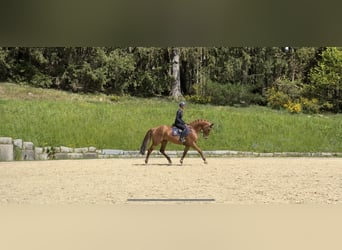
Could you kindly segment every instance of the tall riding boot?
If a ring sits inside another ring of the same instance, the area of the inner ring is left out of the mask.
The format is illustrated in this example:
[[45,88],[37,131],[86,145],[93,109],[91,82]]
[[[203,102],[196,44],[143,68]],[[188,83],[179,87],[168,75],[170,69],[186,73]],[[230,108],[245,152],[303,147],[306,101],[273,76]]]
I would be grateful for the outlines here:
[[183,143],[184,141],[185,143],[185,137],[184,139],[185,133],[185,129],[181,132],[179,141]]

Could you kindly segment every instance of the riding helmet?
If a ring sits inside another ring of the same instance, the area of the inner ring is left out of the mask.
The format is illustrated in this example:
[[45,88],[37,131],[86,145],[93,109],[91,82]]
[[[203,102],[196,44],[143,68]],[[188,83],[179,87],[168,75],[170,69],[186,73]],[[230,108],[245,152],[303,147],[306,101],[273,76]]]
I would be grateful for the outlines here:
[[187,104],[183,101],[179,103],[180,108],[181,107],[183,107]]

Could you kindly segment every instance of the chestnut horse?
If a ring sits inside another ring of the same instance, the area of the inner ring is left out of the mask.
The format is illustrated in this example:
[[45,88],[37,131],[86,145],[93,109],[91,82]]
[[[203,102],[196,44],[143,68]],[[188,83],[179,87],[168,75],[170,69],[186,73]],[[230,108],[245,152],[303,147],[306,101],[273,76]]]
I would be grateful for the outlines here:
[[205,164],[207,163],[206,159],[203,154],[202,150],[198,147],[197,142],[199,133],[202,132],[205,139],[207,139],[212,128],[214,124],[206,120],[199,119],[194,121],[187,125],[190,132],[185,138],[185,142],[183,143],[179,141],[179,136],[172,135],[172,127],[164,125],[157,127],[149,129],[147,132],[140,148],[140,154],[144,155],[148,144],[152,139],[152,145],[149,147],[145,161],[146,165],[148,162],[148,160],[151,153],[157,145],[161,144],[160,151],[167,159],[170,165],[172,163],[171,159],[165,152],[166,145],[169,141],[176,144],[181,144],[185,145],[184,151],[180,161],[181,165],[183,162],[183,160],[187,153],[190,147],[194,148],[201,156]]

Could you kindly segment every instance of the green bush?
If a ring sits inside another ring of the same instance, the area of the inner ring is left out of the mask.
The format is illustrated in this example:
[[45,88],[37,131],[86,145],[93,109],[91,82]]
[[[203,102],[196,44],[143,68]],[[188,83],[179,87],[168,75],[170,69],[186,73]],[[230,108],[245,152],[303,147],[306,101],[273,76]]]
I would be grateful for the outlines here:
[[206,95],[211,97],[211,103],[217,105],[228,105],[232,106],[237,105],[247,106],[251,104],[260,104],[264,102],[263,98],[260,94],[254,93],[254,86],[245,84],[222,84],[210,81],[208,81],[205,86],[205,91]]
[[305,113],[316,114],[321,112],[330,110],[334,106],[329,102],[321,103],[318,98],[312,98],[310,93],[313,87],[308,85],[303,85],[298,82],[291,82],[288,80],[277,80],[272,88],[268,89],[266,94],[268,107],[269,106],[275,109],[279,109],[284,108],[291,113]]
[[284,107],[284,105],[288,103],[291,99],[288,94],[285,93],[277,90],[273,87],[269,89],[266,94],[267,96],[267,105],[274,109],[280,109]]
[[277,79],[274,83],[272,88],[268,89],[266,93],[267,101],[267,105],[275,109],[279,109],[283,108],[287,109],[291,113],[301,113],[303,106],[301,101],[302,89],[302,83],[295,81],[294,82],[287,79]]
[[210,96],[194,95],[188,95],[186,96],[185,97],[186,101],[199,104],[207,104],[211,102],[212,97]]
[[284,107],[291,113],[301,113],[302,111],[302,104],[298,102],[294,102],[290,101],[288,103],[284,104]]
[[34,87],[49,88],[52,86],[52,77],[49,76],[41,73],[38,73],[34,75],[31,81],[31,82]]
[[302,97],[300,99],[301,106],[302,104],[303,112],[308,113],[310,113],[315,114],[320,112],[321,106],[319,103],[319,100],[315,98],[310,99]]

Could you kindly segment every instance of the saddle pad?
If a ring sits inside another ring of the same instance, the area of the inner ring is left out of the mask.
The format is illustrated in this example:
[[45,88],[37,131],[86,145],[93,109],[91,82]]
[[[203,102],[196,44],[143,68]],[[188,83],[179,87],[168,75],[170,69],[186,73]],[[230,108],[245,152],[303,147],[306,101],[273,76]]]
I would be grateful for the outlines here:
[[[172,135],[175,136],[180,136],[180,135],[182,131],[182,130],[176,127],[172,127]],[[186,137],[189,133],[191,131],[187,128],[186,127],[185,135]]]

